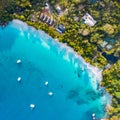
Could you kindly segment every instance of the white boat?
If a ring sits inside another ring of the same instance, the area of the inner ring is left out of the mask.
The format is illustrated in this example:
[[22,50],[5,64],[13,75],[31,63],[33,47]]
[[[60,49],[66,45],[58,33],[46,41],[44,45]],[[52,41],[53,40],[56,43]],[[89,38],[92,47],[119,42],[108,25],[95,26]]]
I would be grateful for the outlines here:
[[48,92],[48,95],[51,96],[53,95],[53,92]]
[[92,113],[92,117],[95,117],[95,113]]
[[30,104],[30,106],[31,110],[35,108],[35,104]]
[[48,85],[48,81],[46,81],[45,84],[46,87]]
[[96,120],[96,116],[95,113],[92,113],[92,120]]
[[21,77],[18,77],[17,80],[19,83],[21,81]]
[[22,62],[21,61],[19,58],[16,63],[18,64]]

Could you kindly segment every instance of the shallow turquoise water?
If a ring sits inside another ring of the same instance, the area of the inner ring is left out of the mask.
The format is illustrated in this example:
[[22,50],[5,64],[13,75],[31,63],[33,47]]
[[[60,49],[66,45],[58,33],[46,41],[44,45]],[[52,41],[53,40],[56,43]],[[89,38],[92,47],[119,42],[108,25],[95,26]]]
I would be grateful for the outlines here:
[[[101,95],[97,88],[97,84],[101,79],[101,71],[94,67],[84,62],[84,60],[64,44],[61,44],[54,40],[42,31],[38,31],[33,28],[28,26],[24,23],[18,20],[13,20],[3,31],[0,27],[0,120],[92,120],[91,114],[95,113],[97,118],[101,118],[106,116],[105,112],[105,108],[108,101],[108,94]],[[16,59],[22,59],[22,64],[16,64]],[[35,104],[35,109],[31,110],[29,106],[31,104]],[[20,75],[22,79],[20,83],[16,80]],[[53,91],[53,96],[49,96],[48,92]],[[48,86],[44,86],[46,81],[49,82]]]

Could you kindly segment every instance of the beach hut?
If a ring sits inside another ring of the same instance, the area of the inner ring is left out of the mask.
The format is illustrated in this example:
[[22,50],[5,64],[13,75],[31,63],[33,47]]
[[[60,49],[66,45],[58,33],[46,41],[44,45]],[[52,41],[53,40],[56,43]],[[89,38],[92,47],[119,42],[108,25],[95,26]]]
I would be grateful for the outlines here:
[[41,21],[44,17],[44,14],[42,13],[41,12],[40,19]]
[[44,23],[47,19],[47,16],[46,14],[42,20]]
[[49,23],[51,19],[50,18],[49,16],[46,21],[46,23]]

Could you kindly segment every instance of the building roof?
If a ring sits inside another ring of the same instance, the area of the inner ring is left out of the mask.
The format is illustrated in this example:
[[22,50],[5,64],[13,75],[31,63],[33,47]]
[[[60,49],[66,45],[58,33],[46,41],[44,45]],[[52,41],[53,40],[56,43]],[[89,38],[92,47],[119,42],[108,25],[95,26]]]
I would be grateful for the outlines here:
[[77,22],[79,21],[79,17],[74,17],[74,21]]
[[88,24],[89,26],[93,26],[97,23],[96,22],[90,14],[86,13],[82,18],[84,21],[84,23]]
[[108,63],[108,64],[105,65],[106,70],[107,69],[110,69],[112,65]]
[[52,20],[51,19],[49,16],[46,21],[46,23],[48,23]]
[[108,50],[112,49],[112,45],[108,44],[106,47],[107,51]]
[[42,13],[41,12],[40,19],[42,20],[44,18],[44,14]]
[[103,48],[109,43],[105,41],[104,41],[101,45],[102,49]]
[[47,3],[45,3],[44,10],[44,12],[50,12],[50,5]]
[[57,5],[56,10],[61,10],[60,6],[58,6]]
[[50,22],[48,23],[51,27],[53,25],[55,21],[52,19],[50,19]]
[[42,22],[46,23],[51,26],[55,23],[55,20],[52,18],[43,13],[41,13],[40,17],[39,17]]
[[65,26],[64,26],[60,24],[59,24],[56,29],[59,33],[64,33],[65,31]]
[[56,10],[59,14],[61,12],[61,8],[62,7],[58,6],[57,5]]
[[42,20],[42,21],[46,21],[47,19],[47,15],[45,15],[43,19]]
[[36,22],[37,21],[35,15],[32,15],[31,19],[29,19],[33,22]]

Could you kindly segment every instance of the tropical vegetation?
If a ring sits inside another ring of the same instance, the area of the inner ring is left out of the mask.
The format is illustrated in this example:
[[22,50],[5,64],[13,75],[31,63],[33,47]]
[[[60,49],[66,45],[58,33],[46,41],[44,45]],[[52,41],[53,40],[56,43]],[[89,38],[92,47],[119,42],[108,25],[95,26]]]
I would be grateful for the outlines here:
[[[60,41],[66,43],[70,46],[88,62],[102,69],[103,69],[103,77],[102,86],[106,86],[106,91],[110,93],[112,97],[112,105],[108,112],[110,118],[108,119],[112,120],[116,120],[120,119],[120,63],[120,59],[119,61],[120,55],[120,21],[119,23],[120,17],[120,1],[118,0],[101,0],[103,1],[97,0],[44,0],[46,1],[39,0],[1,0],[0,3],[0,25],[4,27],[13,19],[19,19],[26,22],[28,24],[35,27],[37,29],[41,29],[45,31],[47,33],[54,38],[56,38]],[[45,2],[46,2],[50,5],[50,9],[49,13],[46,14],[54,18],[56,22],[53,26],[50,26],[39,19],[40,18],[40,14],[44,11],[45,7]],[[94,26],[90,27],[89,25],[83,23],[82,17],[87,13],[89,13],[97,22]],[[61,24],[65,26],[66,30],[64,34],[59,34],[55,29],[57,24]],[[102,48],[101,45],[104,41],[107,41],[109,45],[113,47],[109,50],[105,48],[107,47]],[[112,61],[110,58],[106,57],[103,53],[110,55],[117,58],[117,62]],[[60,6],[62,10],[62,14],[58,14],[56,10],[56,5]],[[108,64],[112,65],[111,66],[111,68],[108,68],[104,67]],[[107,40],[108,37],[110,40]],[[113,41],[111,41],[112,38]]]

